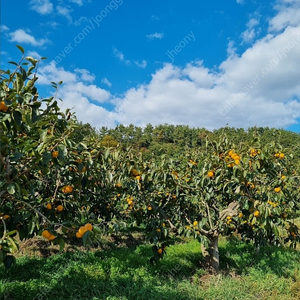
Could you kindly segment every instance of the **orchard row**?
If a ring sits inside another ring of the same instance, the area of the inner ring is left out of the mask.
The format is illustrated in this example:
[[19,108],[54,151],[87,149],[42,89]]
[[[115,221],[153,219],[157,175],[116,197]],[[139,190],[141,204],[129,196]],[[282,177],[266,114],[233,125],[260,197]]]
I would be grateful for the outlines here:
[[[229,235],[237,231],[244,240],[252,240],[256,245],[290,243],[294,246],[300,239],[297,227],[294,223],[299,207],[299,179],[292,155],[275,142],[267,144],[260,142],[259,134],[254,134],[252,142],[235,145],[224,135],[217,140],[206,139],[206,149],[190,149],[168,156],[146,155],[136,148],[106,147],[98,136],[90,135],[79,141],[81,127],[71,111],[61,112],[55,97],[39,100],[36,86],[38,61],[31,57],[23,57],[14,72],[7,71],[1,73],[0,92],[1,165],[0,174],[0,259],[8,269],[14,262],[12,254],[18,248],[14,237],[28,238],[38,234],[53,243],[58,243],[63,249],[65,241],[77,237],[87,246],[97,243],[103,234],[109,234],[133,227],[143,228],[150,241],[154,244],[152,263],[162,258],[172,237],[179,235],[193,236],[202,244],[203,254],[208,264],[217,271],[219,267],[218,241],[219,235]],[[60,84],[52,83],[55,89],[59,89]]]

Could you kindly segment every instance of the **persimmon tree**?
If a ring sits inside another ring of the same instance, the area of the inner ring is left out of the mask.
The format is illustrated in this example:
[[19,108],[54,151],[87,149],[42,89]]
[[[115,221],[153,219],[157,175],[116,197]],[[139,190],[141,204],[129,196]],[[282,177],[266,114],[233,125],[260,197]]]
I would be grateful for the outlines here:
[[[245,144],[237,146],[230,143],[225,136],[221,136],[220,141],[212,141],[207,144],[207,152],[193,152],[177,161],[170,161],[169,168],[164,167],[165,171],[163,176],[157,181],[152,181],[157,189],[168,190],[165,202],[173,199],[171,206],[160,201],[159,207],[164,210],[157,213],[171,229],[176,228],[178,234],[192,235],[199,240],[202,246],[202,252],[208,265],[216,271],[219,271],[219,263],[218,242],[220,235],[230,235],[234,232],[239,233],[242,239],[254,242],[257,248],[268,243],[276,244],[289,243],[294,247],[300,240],[300,236],[294,221],[299,215],[299,178],[294,167],[292,154],[287,156],[279,144],[271,143],[262,145],[258,137],[254,137],[251,145]],[[165,182],[172,182],[172,188],[168,191],[169,186],[162,183]],[[151,199],[155,199],[152,195]]]
[[[207,265],[219,271],[218,237],[238,233],[244,240],[253,241],[258,248],[267,243],[279,244],[288,242],[293,246],[300,241],[298,229],[294,222],[299,210],[299,177],[296,172],[292,155],[287,153],[279,144],[260,142],[259,135],[255,134],[252,141],[235,145],[223,134],[219,139],[211,140],[206,135],[206,147],[202,144],[200,149],[190,148],[162,155],[153,154],[133,148],[119,147],[117,141],[111,138],[101,138],[94,133],[88,136],[80,131],[83,127],[69,110],[62,112],[58,106],[57,91],[62,83],[52,83],[55,90],[54,97],[39,99],[36,83],[38,79],[37,68],[40,62],[32,57],[25,57],[23,48],[18,46],[23,55],[20,63],[13,63],[15,71],[1,71],[0,95],[0,259],[8,269],[14,262],[13,252],[17,250],[16,235],[21,239],[40,235],[50,242],[59,244],[62,250],[66,240],[76,237],[86,245],[101,243],[100,234],[108,234],[132,227],[140,227],[153,245],[154,256],[150,259],[153,263],[163,257],[172,238],[181,235],[192,236],[200,241]],[[84,127],[85,132],[91,128]]]
[[257,248],[270,243],[277,245],[285,243],[295,246],[300,240],[297,227],[293,221],[298,217],[299,205],[299,178],[293,164],[293,156],[289,154],[279,145],[274,142],[267,144],[260,142],[259,136],[255,134],[252,142],[246,144],[234,145],[223,134],[218,141],[207,141],[206,151],[189,151],[175,155],[171,158],[164,156],[160,157],[154,156],[144,161],[141,154],[138,159],[132,160],[132,165],[128,168],[128,180],[132,181],[130,192],[124,200],[124,207],[128,220],[140,223],[146,228],[148,237],[154,244],[154,254],[152,262],[163,257],[166,252],[165,248],[171,236],[182,235],[192,236],[201,242],[203,255],[209,267],[219,271],[219,258],[218,245],[219,237],[230,235],[234,232],[238,233],[244,241],[253,241]]
[[[52,186],[56,181],[55,172],[49,181],[50,169],[55,168],[59,161],[66,156],[66,138],[71,134],[73,125],[66,120],[72,117],[69,111],[66,115],[59,111],[56,99],[52,97],[47,99],[39,100],[36,86],[37,76],[36,71],[39,61],[31,57],[23,57],[19,63],[10,62],[16,67],[14,71],[1,71],[0,94],[1,101],[0,114],[1,144],[0,160],[1,164],[0,175],[1,184],[0,201],[1,224],[0,231],[1,259],[8,268],[15,262],[13,256],[7,254],[17,250],[17,246],[13,238],[18,231],[21,238],[31,236],[35,230],[40,230],[44,220],[48,220],[49,224],[55,224],[56,216],[53,216],[53,222],[48,219],[51,203],[46,207],[47,198],[55,198],[58,188]],[[24,49],[18,45],[18,47],[24,55]],[[51,239],[54,239],[54,234],[51,230]],[[62,212],[57,210],[55,214]],[[53,84],[57,89],[57,84]]]
[[[40,62],[32,57],[25,57],[23,48],[18,46],[23,55],[19,63],[10,62],[15,67],[14,71],[1,71],[0,92],[0,129],[1,133],[0,170],[0,258],[8,269],[14,262],[13,252],[17,250],[17,244],[14,238],[17,234],[21,239],[26,238],[39,234],[48,240],[58,244],[63,248],[65,239],[76,235],[81,238],[86,244],[94,234],[89,225],[78,235],[78,228],[89,222],[85,209],[89,206],[88,201],[100,193],[100,186],[95,192],[96,182],[102,179],[102,195],[106,181],[106,170],[100,168],[95,177],[92,171],[93,163],[101,160],[100,146],[92,140],[86,140],[93,145],[92,149],[85,141],[78,142],[78,135],[74,134],[78,127],[75,117],[69,110],[62,112],[59,107],[56,95],[61,83],[51,83],[55,89],[55,96],[40,100],[36,86],[37,76],[37,68]],[[94,232],[98,231],[95,225]]]

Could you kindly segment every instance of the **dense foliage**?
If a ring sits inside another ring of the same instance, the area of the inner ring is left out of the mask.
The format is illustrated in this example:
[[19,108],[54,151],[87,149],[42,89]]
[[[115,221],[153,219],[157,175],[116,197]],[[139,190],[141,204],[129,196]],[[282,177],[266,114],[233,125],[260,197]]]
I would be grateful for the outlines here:
[[[254,241],[258,247],[266,243],[278,244],[287,242],[294,246],[300,239],[297,227],[294,223],[299,207],[299,146],[299,135],[284,131],[265,128],[252,128],[248,130],[225,128],[213,132],[181,126],[163,125],[155,127],[148,125],[143,129],[131,125],[127,127],[120,125],[113,129],[102,128],[99,133],[89,125],[78,123],[75,116],[68,110],[64,113],[59,109],[56,94],[61,82],[52,84],[56,91],[54,97],[39,99],[36,85],[38,60],[24,55],[14,71],[2,71],[0,86],[1,167],[0,172],[0,259],[8,268],[14,264],[13,252],[17,250],[16,235],[22,239],[40,235],[63,248],[66,239],[77,237],[87,246],[99,242],[100,234],[108,234],[132,227],[141,227],[153,244],[152,264],[163,257],[170,239],[177,235],[193,236],[201,243],[204,256],[208,265],[219,270],[218,237],[238,232],[243,240]],[[24,53],[23,47],[18,47]]]
[[94,129],[90,127],[90,133],[98,134],[101,139],[108,139],[113,140],[124,147],[129,146],[137,147],[142,150],[157,154],[164,153],[174,154],[174,152],[180,152],[186,149],[201,149],[205,151],[207,137],[211,140],[218,140],[220,136],[225,134],[234,144],[238,145],[242,143],[251,143],[254,134],[259,135],[262,143],[268,143],[274,141],[278,142],[293,155],[296,162],[299,163],[300,157],[300,134],[286,130],[264,127],[251,127],[246,130],[242,128],[233,128],[227,127],[212,131],[202,128],[191,128],[185,125],[169,125],[167,124],[155,126],[149,124],[144,128],[137,127],[133,125],[125,126],[121,124],[111,129],[105,127],[101,128],[98,132]]

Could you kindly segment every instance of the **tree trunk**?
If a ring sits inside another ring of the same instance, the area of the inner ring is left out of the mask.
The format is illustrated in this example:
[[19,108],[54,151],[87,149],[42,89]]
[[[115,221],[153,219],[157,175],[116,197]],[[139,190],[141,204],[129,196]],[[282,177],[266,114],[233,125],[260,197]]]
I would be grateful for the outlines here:
[[218,235],[216,234],[210,238],[209,239],[209,247],[207,248],[202,244],[201,243],[201,248],[202,254],[206,262],[208,268],[212,268],[213,271],[217,273],[219,272],[219,258],[218,239]]
[[211,265],[211,266],[218,274],[219,270],[219,257],[218,240],[218,235],[214,236],[210,246]]

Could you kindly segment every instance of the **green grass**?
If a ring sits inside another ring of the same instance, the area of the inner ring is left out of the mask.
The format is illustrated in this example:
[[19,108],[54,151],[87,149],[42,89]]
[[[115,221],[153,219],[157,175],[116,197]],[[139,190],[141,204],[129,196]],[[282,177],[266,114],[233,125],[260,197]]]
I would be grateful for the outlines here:
[[224,239],[220,244],[221,267],[222,271],[219,275],[212,275],[201,269],[199,262],[202,258],[199,243],[193,240],[183,244],[178,244],[171,246],[167,249],[167,255],[155,266],[150,265],[148,261],[152,254],[151,246],[143,245],[136,248],[124,248],[94,252],[77,252],[54,255],[48,258],[28,257],[18,258],[17,265],[7,274],[1,265],[0,270],[0,300],[61,299],[87,299],[91,300],[102,299],[172,299],[176,300],[185,299],[225,300],[240,299],[262,299],[283,300],[299,299],[300,291],[300,252],[290,249],[269,247],[263,249],[259,255],[255,255],[254,247],[233,239],[229,241]]

